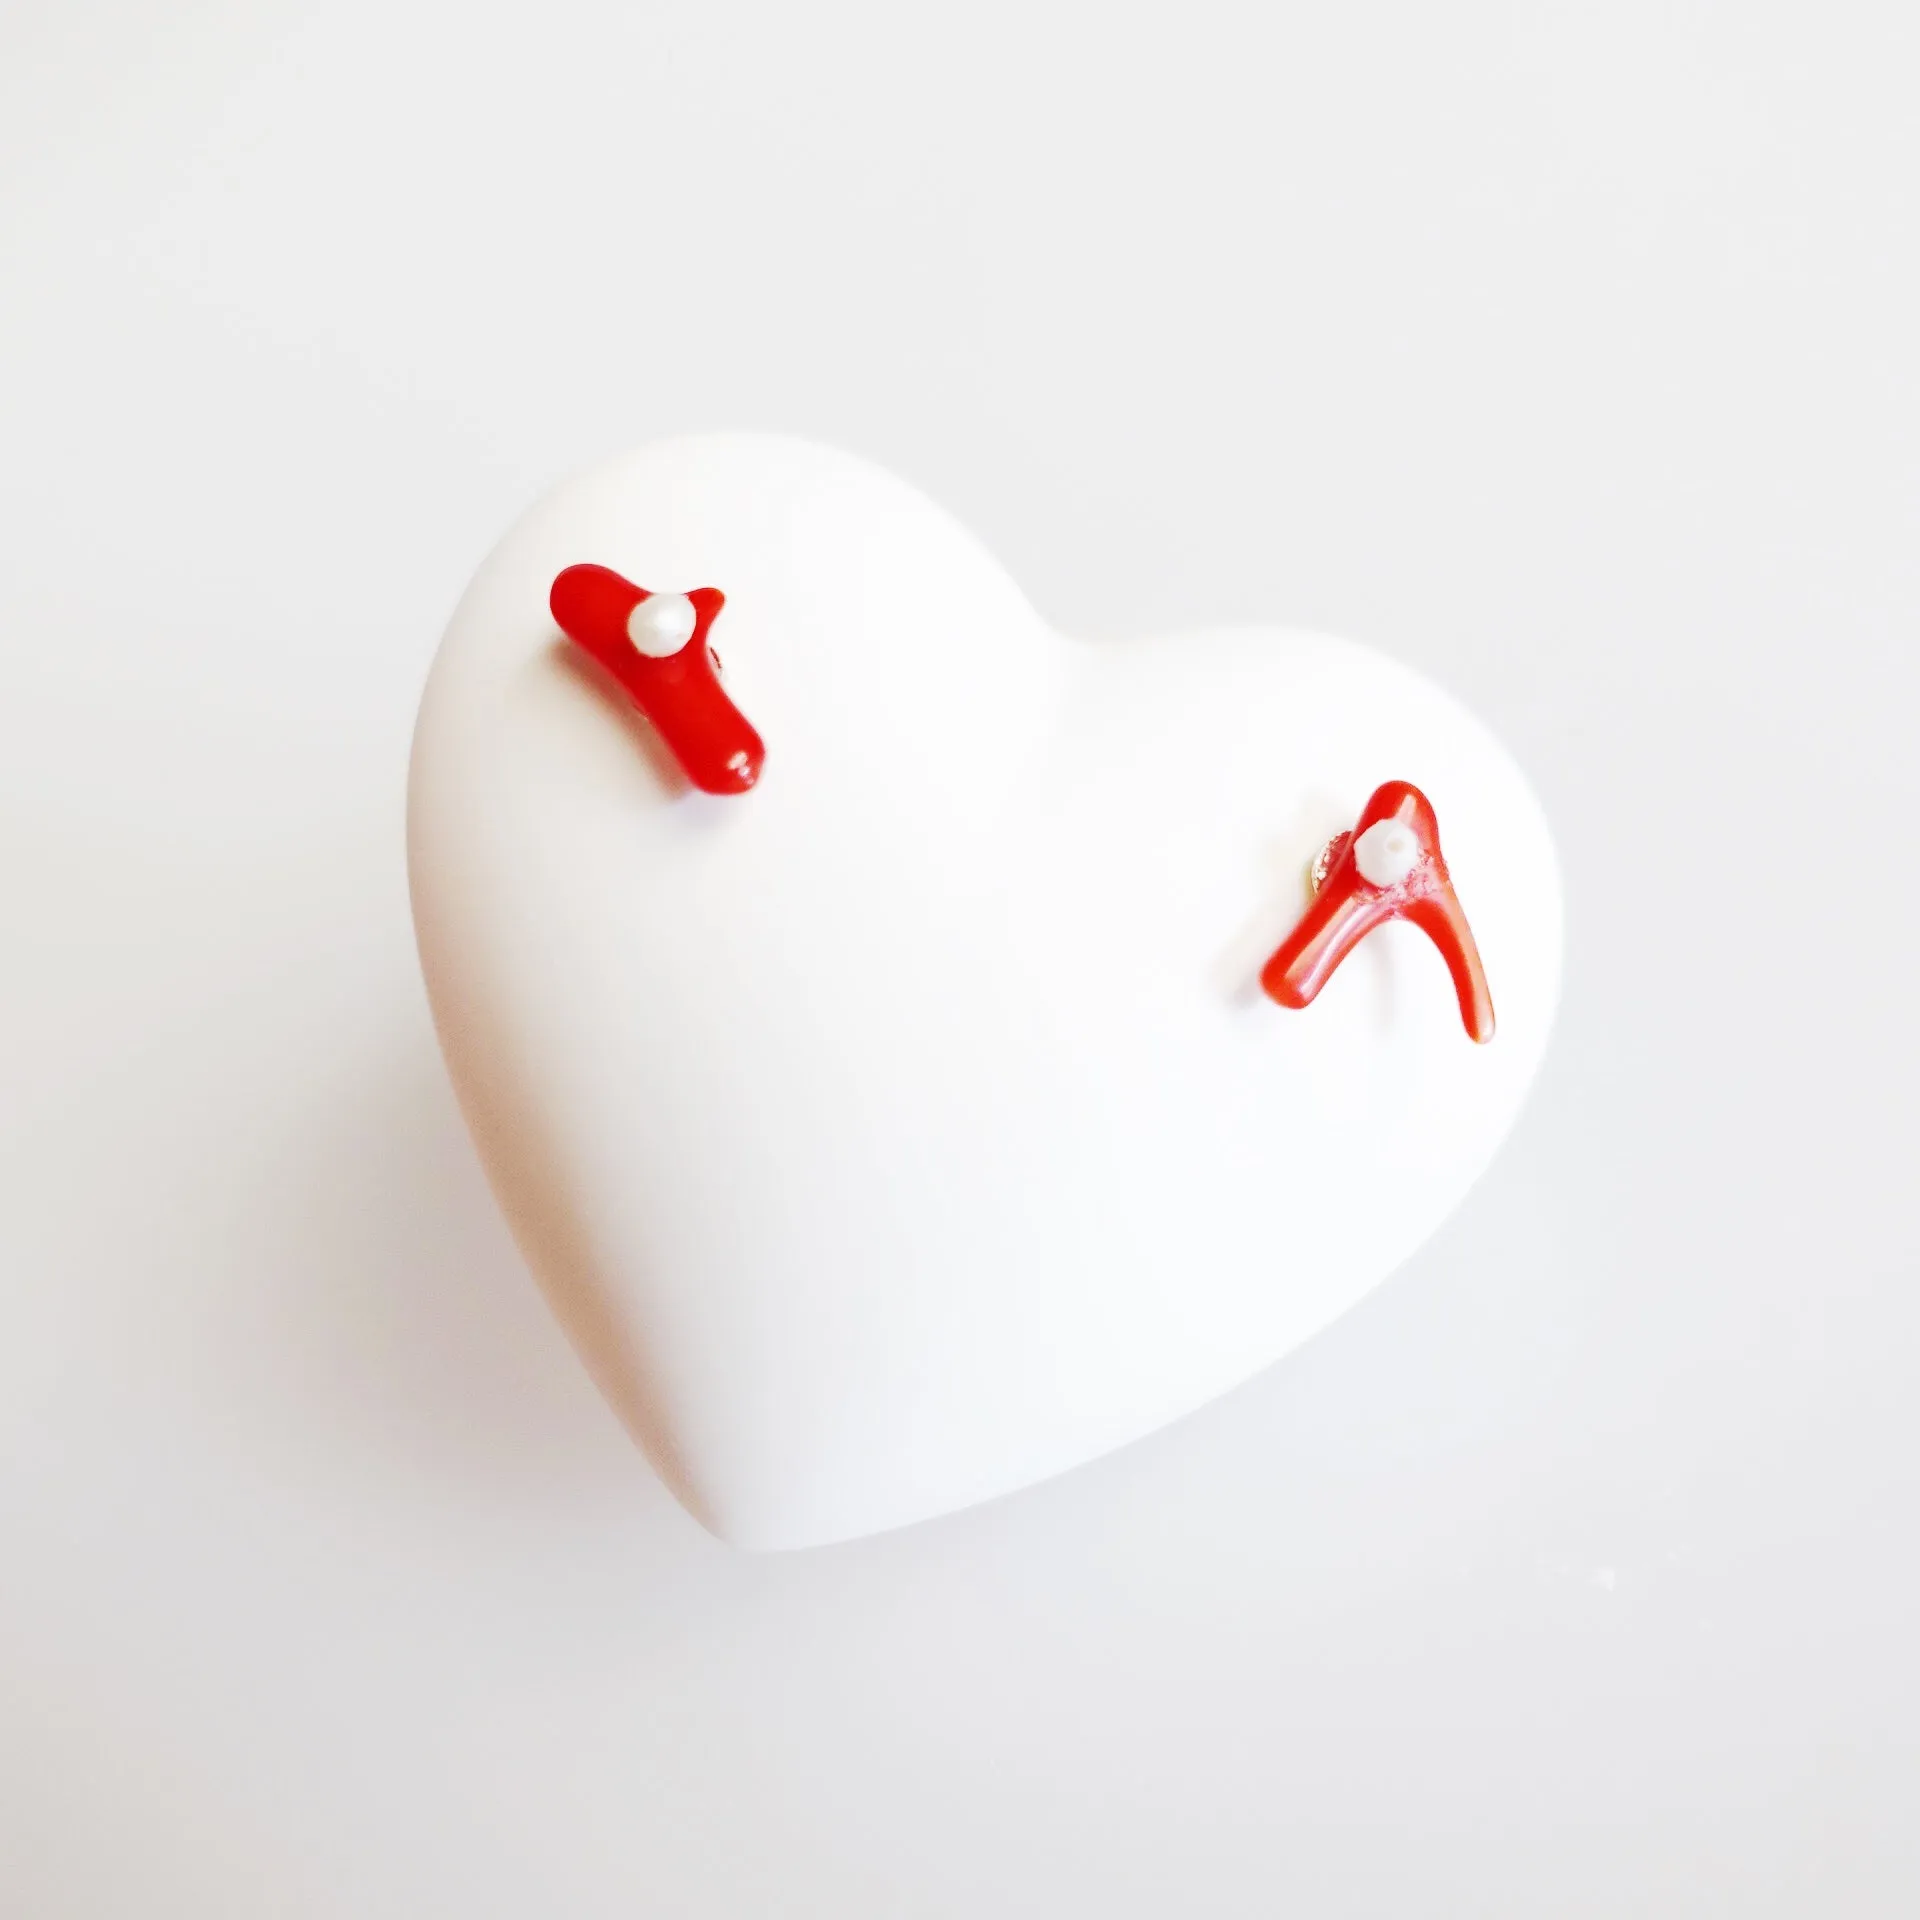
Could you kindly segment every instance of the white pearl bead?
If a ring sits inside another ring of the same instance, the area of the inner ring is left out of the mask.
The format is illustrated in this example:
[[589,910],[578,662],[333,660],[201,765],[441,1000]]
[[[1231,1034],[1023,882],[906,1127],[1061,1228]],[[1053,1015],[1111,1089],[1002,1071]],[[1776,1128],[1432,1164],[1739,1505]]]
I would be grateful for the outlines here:
[[1389,819],[1377,822],[1358,837],[1354,845],[1355,863],[1362,878],[1372,886],[1383,889],[1390,888],[1405,880],[1419,862],[1422,850],[1418,836],[1399,820]]
[[655,593],[639,603],[629,617],[627,633],[636,650],[649,657],[662,658],[678,652],[692,636],[697,625],[697,613],[690,599],[684,594]]

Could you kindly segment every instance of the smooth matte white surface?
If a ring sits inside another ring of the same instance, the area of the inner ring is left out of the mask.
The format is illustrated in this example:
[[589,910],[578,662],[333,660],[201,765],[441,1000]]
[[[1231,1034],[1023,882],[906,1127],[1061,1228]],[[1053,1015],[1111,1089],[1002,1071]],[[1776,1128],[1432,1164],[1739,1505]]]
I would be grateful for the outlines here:
[[[1505,1134],[1541,1058],[1559,985],[1562,901],[1549,831],[1517,766],[1455,702],[1383,656],[1329,637],[1250,629],[1088,645],[1050,631],[991,557],[934,504],[864,460],[788,438],[687,436],[612,459],[535,505],[478,569],[432,666],[412,751],[407,847],[416,927],[437,1028],[475,1140],[520,1245],[605,1392],[692,1512],[738,1545],[804,1547],[920,1520],[1056,1473],[1190,1411],[1300,1343],[1398,1265],[1455,1207]],[[1422,933],[1395,924],[1369,938],[1304,1014],[1279,1010],[1258,991],[1259,968],[1304,910],[1308,862],[1386,776],[1414,778],[1431,798],[1500,1006],[1497,1044],[1467,1038],[1444,962]],[[722,584],[732,687],[772,750],[751,796],[694,793],[606,675],[584,672],[547,608],[555,574],[587,557],[641,583]]]
[[[1911,247],[1920,61],[1909,10],[1677,4],[1115,8],[672,5],[119,7],[76,0],[0,20],[0,1912],[65,1920],[421,1920],[1000,1916],[1908,1920],[1920,1902],[1917,1482],[1916,913],[1874,823],[1911,815],[1920,587],[1920,291]],[[494,1212],[438,1061],[413,953],[399,843],[408,738],[435,637],[498,530],[567,472],[659,434],[755,423],[853,446],[951,507],[1060,629],[1103,639],[1264,621],[1351,634],[1448,688],[1514,750],[1553,820],[1569,903],[1566,990],[1550,1054],[1512,1138],[1449,1225],[1361,1305],[1254,1383],[1151,1439],[1012,1499],[853,1546],[779,1557],[732,1553],[681,1513],[585,1381]]]

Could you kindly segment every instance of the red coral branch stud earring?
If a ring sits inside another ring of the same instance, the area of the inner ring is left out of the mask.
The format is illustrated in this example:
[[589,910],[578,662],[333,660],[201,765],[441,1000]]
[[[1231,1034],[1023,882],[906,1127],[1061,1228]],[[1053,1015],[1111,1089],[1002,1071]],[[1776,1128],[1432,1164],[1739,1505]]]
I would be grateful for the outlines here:
[[712,794],[740,794],[757,783],[765,755],[764,741],[724,690],[707,636],[725,600],[719,589],[701,588],[685,594],[648,592],[606,567],[587,564],[568,567],[555,578],[549,595],[552,614],[564,633],[612,676],[661,737],[693,785]]
[[1308,1006],[1348,954],[1368,934],[1391,918],[1404,918],[1422,929],[1438,948],[1450,970],[1466,1032],[1483,1045],[1494,1036],[1494,1011],[1480,956],[1442,855],[1435,812],[1424,794],[1410,783],[1395,781],[1376,789],[1354,829],[1330,841],[1314,864],[1314,898],[1297,926],[1263,968],[1261,986],[1278,1004],[1299,1010]]

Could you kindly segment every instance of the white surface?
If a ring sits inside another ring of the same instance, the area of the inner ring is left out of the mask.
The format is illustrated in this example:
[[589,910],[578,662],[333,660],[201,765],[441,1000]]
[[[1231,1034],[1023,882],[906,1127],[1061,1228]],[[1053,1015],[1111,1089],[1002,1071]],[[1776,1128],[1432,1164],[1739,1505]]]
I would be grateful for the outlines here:
[[[790,438],[683,436],[605,462],[536,505],[479,568],[432,666],[413,748],[408,840],[415,917],[435,1021],[482,1159],[526,1257],[625,1422],[698,1517],[738,1545],[804,1547],[916,1521],[1061,1471],[1193,1410],[1306,1339],[1402,1262],[1456,1206],[1506,1133],[1542,1056],[1559,984],[1562,904],[1549,832],[1518,768],[1459,706],[1398,663],[1329,637],[1252,629],[1088,645],[1049,630],[990,556],[933,503],[865,461]],[[723,585],[725,637],[770,760],[752,796],[713,798],[661,773],[662,755],[609,679],[583,674],[547,609],[553,577],[586,557],[631,579]],[[1415,778],[1432,800],[1500,1002],[1500,1045],[1471,1043],[1441,956],[1410,926],[1377,931],[1303,1015],[1270,1004],[1257,975],[1305,908],[1307,864],[1388,775]]]
[[[1866,825],[1910,812],[1920,581],[1913,16],[1890,7],[767,8],[293,8],[13,8],[0,31],[0,839],[0,1911],[30,1916],[1027,1915],[1909,1915],[1920,1900],[1916,1337],[1914,910]],[[1570,902],[1566,999],[1542,1078],[1502,1156],[1442,1235],[1351,1314],[1259,1381],[1162,1435],[1009,1501],[847,1549],[756,1559],[716,1545],[676,1508],[585,1382],[494,1216],[436,1057],[412,957],[398,835],[407,737],[430,649],[476,559],[521,506],[579,464],[664,431],[759,423],[860,448],[953,508],[1060,628],[1095,635],[1282,620],[1366,639],[1453,690],[1518,752],[1553,820]]]

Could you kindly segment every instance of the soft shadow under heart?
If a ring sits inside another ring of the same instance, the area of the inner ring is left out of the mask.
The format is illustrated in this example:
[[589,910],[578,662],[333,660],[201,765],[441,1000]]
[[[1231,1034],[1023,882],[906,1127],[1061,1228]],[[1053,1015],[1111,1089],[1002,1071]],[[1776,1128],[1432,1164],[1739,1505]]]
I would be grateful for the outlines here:
[[357,1072],[331,1082],[332,1099],[301,1111],[249,1199],[262,1213],[250,1224],[276,1257],[267,1323],[243,1337],[265,1343],[235,1357],[271,1382],[276,1426],[283,1441],[317,1420],[329,1447],[372,1455],[399,1471],[424,1469],[501,1500],[592,1505],[655,1520],[662,1534],[698,1537],[600,1398],[525,1267],[485,1183],[430,1035],[416,1032],[371,1053]]

